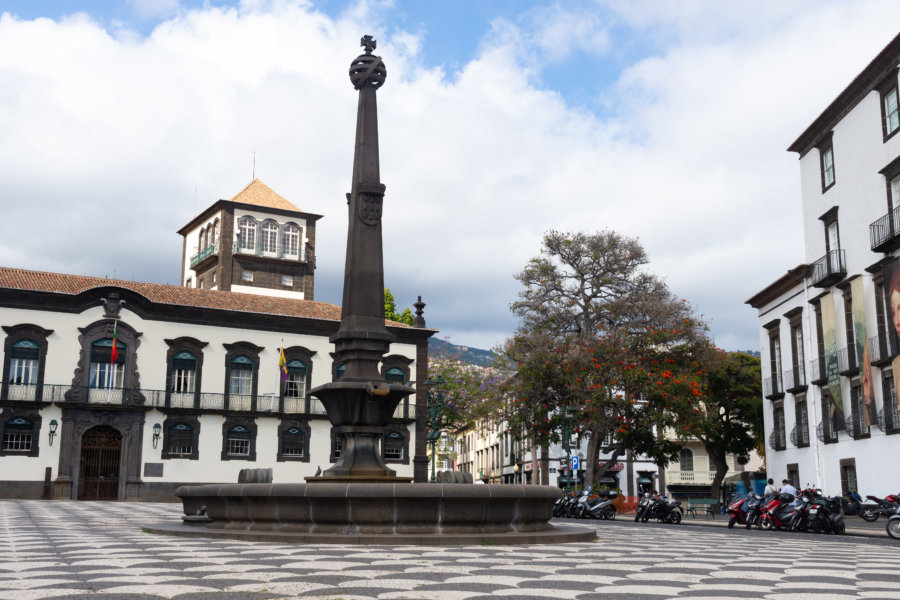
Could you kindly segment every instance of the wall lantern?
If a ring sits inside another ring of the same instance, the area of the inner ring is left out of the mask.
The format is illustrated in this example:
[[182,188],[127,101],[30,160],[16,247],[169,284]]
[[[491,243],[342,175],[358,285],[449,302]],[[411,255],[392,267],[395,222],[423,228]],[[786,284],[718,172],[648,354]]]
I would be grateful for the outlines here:
[[156,450],[161,433],[162,428],[161,424],[158,423],[153,425],[153,435],[152,440],[153,448]]
[[49,424],[49,445],[52,446],[53,440],[56,434],[58,427],[58,423],[54,418]]

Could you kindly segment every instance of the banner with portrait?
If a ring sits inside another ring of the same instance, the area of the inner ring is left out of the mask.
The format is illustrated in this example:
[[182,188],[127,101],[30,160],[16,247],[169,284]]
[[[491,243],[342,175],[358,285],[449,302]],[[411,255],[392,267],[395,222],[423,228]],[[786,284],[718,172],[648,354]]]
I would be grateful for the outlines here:
[[828,414],[822,417],[831,419],[834,431],[841,431],[845,429],[844,410],[842,399],[840,368],[839,368],[834,297],[834,294],[826,294],[820,301],[823,331],[825,370],[827,381],[827,386],[830,393],[830,404],[828,408]]
[[892,362],[892,368],[895,379],[900,373],[900,258],[895,258],[885,264],[882,271],[887,307],[886,315],[888,335],[888,354],[896,357]]
[[861,422],[870,427],[878,423],[877,409],[875,404],[871,373],[871,364],[868,346],[868,339],[865,314],[865,307],[863,293],[863,279],[859,277],[851,281],[851,294],[853,325],[854,329],[856,358],[858,358],[860,367],[860,383],[862,399],[862,413],[859,417]]

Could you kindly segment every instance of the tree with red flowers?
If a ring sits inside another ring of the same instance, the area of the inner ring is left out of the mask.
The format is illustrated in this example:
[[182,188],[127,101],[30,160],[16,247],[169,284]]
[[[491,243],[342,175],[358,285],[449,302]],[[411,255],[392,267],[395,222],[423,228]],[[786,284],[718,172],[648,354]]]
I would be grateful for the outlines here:
[[[517,404],[507,417],[512,424],[529,429],[532,435],[556,442],[565,407],[575,412],[579,434],[589,438],[586,474],[588,482],[595,482],[627,450],[651,456],[661,466],[676,457],[679,447],[658,434],[675,423],[670,404],[676,395],[691,394],[685,348],[703,336],[704,326],[694,318],[689,304],[674,297],[662,280],[642,270],[648,259],[638,240],[607,230],[592,234],[549,231],[544,238],[541,256],[531,260],[517,278],[524,286],[519,299],[510,308],[523,320],[515,337],[502,349],[517,365]],[[603,440],[612,438],[613,444],[604,448],[612,457],[597,468]]]

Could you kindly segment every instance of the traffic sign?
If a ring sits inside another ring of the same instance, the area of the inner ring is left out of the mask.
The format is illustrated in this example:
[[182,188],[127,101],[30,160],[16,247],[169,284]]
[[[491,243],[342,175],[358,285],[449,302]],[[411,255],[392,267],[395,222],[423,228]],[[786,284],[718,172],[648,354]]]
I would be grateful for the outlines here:
[[571,467],[572,469],[577,471],[580,467],[579,462],[580,462],[578,456],[572,456],[571,459]]

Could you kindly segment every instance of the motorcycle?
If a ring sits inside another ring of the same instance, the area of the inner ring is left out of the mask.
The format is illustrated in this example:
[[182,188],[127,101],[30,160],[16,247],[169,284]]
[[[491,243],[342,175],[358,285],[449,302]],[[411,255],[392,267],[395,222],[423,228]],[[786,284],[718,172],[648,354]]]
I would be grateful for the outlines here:
[[617,495],[614,493],[603,498],[602,495],[598,495],[598,501],[588,507],[585,516],[596,519],[611,520],[615,518],[616,514],[616,508],[613,502],[613,498]]
[[888,518],[888,521],[886,525],[886,530],[889,536],[894,539],[900,540],[900,508],[898,508],[896,512]]
[[821,491],[816,489],[810,488],[800,492],[792,505],[790,516],[788,522],[788,530],[793,531],[807,531],[809,525],[810,513],[810,509],[813,503],[821,497]]
[[866,498],[876,504],[866,504],[862,506],[859,515],[862,519],[868,522],[874,522],[881,516],[891,516],[900,506],[900,496],[896,495],[888,495],[883,499],[868,494]]
[[649,498],[649,503],[644,509],[641,515],[641,521],[646,522],[651,518],[656,518],[660,523],[677,524],[681,522],[683,515],[680,501],[670,501],[658,495]]
[[761,513],[761,508],[764,502],[763,496],[756,494],[751,494],[746,501],[743,507],[746,513],[745,520],[746,528],[748,529],[757,524]]
[[857,492],[846,492],[842,501],[842,506],[844,514],[847,516],[859,515],[863,500]]
[[833,497],[826,497],[820,496],[812,500],[808,508],[808,529],[817,532],[841,534],[845,533],[845,527],[843,507],[843,498],[837,496]]
[[730,516],[728,524],[729,529],[733,528],[736,523],[745,524],[747,523],[747,505],[752,497],[752,495],[745,496],[737,496],[728,504],[726,511]]
[[777,494],[768,502],[762,506],[760,516],[758,522],[758,527],[763,530],[782,529],[786,529],[790,526],[790,522],[793,512],[792,504],[794,500],[793,496],[789,494]]
[[634,521],[639,522],[642,518],[645,512],[649,509],[649,505],[651,504],[651,498],[649,493],[645,492],[641,498],[638,504],[636,509]]
[[570,492],[559,499],[558,499],[554,505],[553,516],[559,518],[572,517],[574,513],[573,512],[577,505],[578,495],[576,492]]

